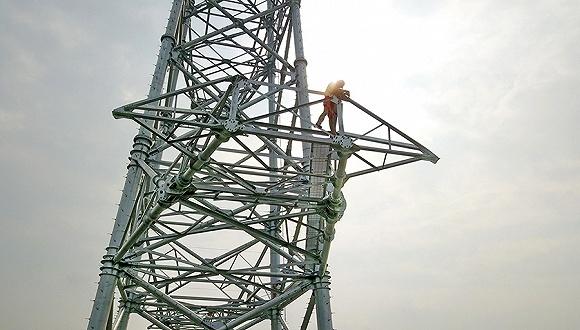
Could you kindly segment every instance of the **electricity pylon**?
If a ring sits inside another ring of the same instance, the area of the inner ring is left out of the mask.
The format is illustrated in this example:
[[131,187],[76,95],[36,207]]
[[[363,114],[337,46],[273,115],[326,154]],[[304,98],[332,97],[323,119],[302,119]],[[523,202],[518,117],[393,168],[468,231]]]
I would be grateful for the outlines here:
[[341,189],[346,181],[358,176],[422,160],[435,162],[439,159],[425,147],[354,100],[336,101],[339,114],[338,134],[331,136],[326,131],[311,128],[310,107],[316,105],[321,111],[322,93],[308,89],[298,0],[174,0],[147,98],[112,110],[114,117],[131,119],[141,127],[135,137],[126,179],[110,242],[102,261],[100,278],[88,329],[127,329],[130,314],[137,314],[150,322],[153,329],[247,329],[268,319],[272,330],[289,329],[283,310],[292,302],[301,301],[307,306],[298,321],[300,329],[307,329],[315,309],[317,329],[332,330],[327,262],[335,226],[347,206]]

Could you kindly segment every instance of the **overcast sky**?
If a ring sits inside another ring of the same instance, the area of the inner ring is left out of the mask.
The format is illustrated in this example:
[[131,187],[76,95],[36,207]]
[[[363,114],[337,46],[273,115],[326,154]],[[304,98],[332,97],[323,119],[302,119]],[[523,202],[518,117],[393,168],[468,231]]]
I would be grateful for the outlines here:
[[[438,164],[417,163],[351,180],[344,189],[349,205],[344,218],[339,222],[331,256],[332,298],[335,329],[580,329],[580,110],[580,2],[576,0],[373,1],[303,0],[303,26],[310,87],[321,90],[331,80],[344,79],[354,98],[427,146],[442,158]],[[145,97],[171,1],[20,1],[0,0],[0,247],[0,329],[84,329],[98,279],[99,265],[113,222],[135,126],[130,122],[111,118],[112,108]]]

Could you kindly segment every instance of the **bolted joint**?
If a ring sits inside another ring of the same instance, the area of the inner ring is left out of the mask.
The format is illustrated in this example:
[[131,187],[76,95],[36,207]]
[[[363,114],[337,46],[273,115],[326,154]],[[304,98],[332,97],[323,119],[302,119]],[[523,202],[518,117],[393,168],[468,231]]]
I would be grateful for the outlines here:
[[175,37],[173,35],[167,34],[163,34],[160,39],[163,44],[164,40],[168,40],[170,41],[172,46],[174,46],[176,43]]
[[243,26],[244,24],[243,20],[238,18],[232,18],[233,25],[237,28],[239,28]]
[[[157,192],[158,198],[157,203],[163,207],[167,208],[177,201],[192,181],[178,183],[181,179],[180,177],[176,178],[175,177],[168,183],[162,180],[162,184],[158,187]],[[181,181],[186,181],[185,179]]]
[[294,61],[294,66],[296,67],[300,65],[298,64],[304,64],[304,66],[307,66],[308,63],[306,59],[302,57],[300,58],[296,58]]
[[346,201],[341,192],[339,198],[335,200],[329,197],[325,198],[318,204],[324,207],[318,208],[318,214],[325,218],[327,222],[335,223],[340,220],[343,215],[346,208]]
[[149,154],[149,151],[153,143],[153,141],[147,136],[143,134],[138,134],[134,139],[133,148],[130,152],[130,163],[128,167],[134,166],[138,166],[137,159],[146,160]]
[[177,200],[184,192],[189,191],[192,181],[191,177],[183,176],[173,176],[169,182],[164,181],[160,180],[160,184],[158,186],[158,196],[160,203],[171,203]]
[[231,119],[224,120],[222,124],[225,131],[219,131],[217,136],[215,136],[219,139],[220,139],[220,135],[222,135],[223,142],[227,141],[231,135],[238,131],[239,129],[243,127],[244,126],[238,122],[240,121],[233,119],[229,118]]
[[158,200],[164,200],[168,197],[169,193],[169,184],[165,181],[163,180],[159,180],[158,183],[157,196],[158,194]]
[[181,193],[189,187],[192,181],[192,179],[190,179],[180,176],[179,176],[171,180],[175,182],[174,183],[175,189]]
[[101,261],[102,266],[100,268],[101,272],[100,275],[112,275],[116,277],[118,277],[119,272],[120,270],[117,263],[114,262],[114,254],[108,253],[103,256],[103,257]]
[[177,49],[173,49],[170,54],[170,58],[175,62],[179,62],[181,54],[181,52]]
[[325,290],[329,290],[330,284],[330,277],[329,272],[324,272],[326,273],[322,276],[316,276],[313,282],[313,286],[314,290],[319,290],[323,289]]
[[126,110],[124,106],[123,107],[119,107],[114,109],[112,112],[113,117],[114,119],[129,118],[130,111]]
[[335,135],[333,139],[333,143],[337,145],[343,150],[348,150],[352,148],[354,144],[352,139],[350,137],[343,135]]

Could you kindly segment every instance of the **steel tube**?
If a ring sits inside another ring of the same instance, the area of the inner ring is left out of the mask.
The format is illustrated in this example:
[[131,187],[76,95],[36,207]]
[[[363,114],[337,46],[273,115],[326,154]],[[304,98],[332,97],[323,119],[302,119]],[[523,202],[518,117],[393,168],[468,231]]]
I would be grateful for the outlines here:
[[[309,98],[307,77],[307,73],[306,69],[307,63],[305,56],[302,34],[300,7],[300,0],[290,0],[290,7],[292,18],[292,27],[294,39],[295,59],[295,67],[297,86],[297,100],[299,105],[300,123],[301,128],[306,129],[311,129],[310,113],[310,107],[304,104],[309,104]],[[302,142],[303,155],[306,163],[310,159],[311,153],[311,144]],[[304,165],[308,167],[309,163]]]
[[[114,291],[117,279],[117,271],[112,259],[121,244],[127,228],[135,201],[142,173],[141,167],[131,164],[128,170],[119,207],[108,248],[104,258],[102,270],[87,329],[92,330],[102,330],[106,328],[109,316],[109,312],[113,303]],[[161,94],[171,50],[175,43],[174,36],[177,28],[181,7],[184,0],[174,0],[165,33],[162,38],[157,62],[149,91],[148,98],[156,97]],[[133,154],[145,158],[151,145],[150,134],[144,128],[140,128],[139,132],[135,138],[135,146]]]

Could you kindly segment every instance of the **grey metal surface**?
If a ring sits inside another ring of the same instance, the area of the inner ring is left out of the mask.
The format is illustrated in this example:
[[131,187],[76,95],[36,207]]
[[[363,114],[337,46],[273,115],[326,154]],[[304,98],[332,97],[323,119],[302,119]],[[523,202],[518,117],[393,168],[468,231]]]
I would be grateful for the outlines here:
[[[245,329],[269,320],[271,329],[285,329],[284,308],[312,290],[301,328],[306,329],[314,309],[318,329],[332,330],[327,262],[335,229],[347,206],[341,189],[351,178],[422,160],[435,162],[439,159],[426,148],[354,100],[349,99],[340,104],[339,133],[336,137],[312,127],[310,109],[322,110],[322,92],[308,89],[298,1],[208,1],[175,0],[148,98],[114,109],[113,116],[132,120],[140,126],[111,241],[104,259],[101,277],[88,329],[127,328],[130,314],[139,315],[150,322],[153,329]],[[119,299],[114,322],[110,320],[115,288]]]

